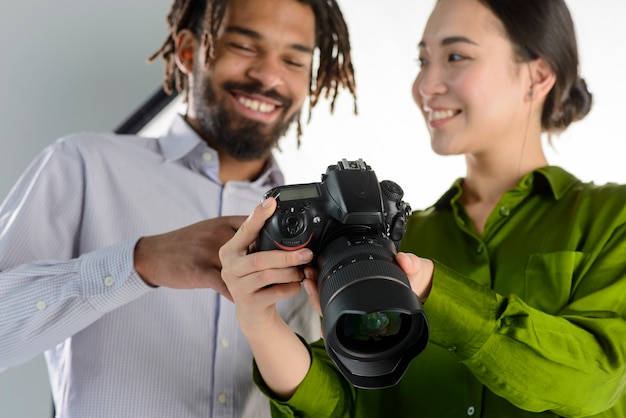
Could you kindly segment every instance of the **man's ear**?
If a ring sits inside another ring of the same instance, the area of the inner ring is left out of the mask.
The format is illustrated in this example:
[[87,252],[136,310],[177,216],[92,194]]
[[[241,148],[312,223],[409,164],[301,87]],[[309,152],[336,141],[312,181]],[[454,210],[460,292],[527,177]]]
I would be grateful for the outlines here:
[[549,94],[556,81],[556,74],[548,64],[542,58],[538,58],[528,63],[531,80],[531,83],[529,91],[532,93],[531,97],[543,99]]
[[175,39],[175,60],[180,71],[187,75],[192,73],[194,61],[196,58],[196,53],[198,49],[199,43],[194,34],[189,29],[184,29],[179,31]]

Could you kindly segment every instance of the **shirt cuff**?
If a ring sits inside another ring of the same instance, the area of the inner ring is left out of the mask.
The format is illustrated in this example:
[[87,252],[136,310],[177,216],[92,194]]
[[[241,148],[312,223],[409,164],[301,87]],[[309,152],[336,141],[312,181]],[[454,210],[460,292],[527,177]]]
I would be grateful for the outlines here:
[[311,365],[304,379],[300,384],[291,398],[285,401],[278,400],[270,389],[265,383],[254,362],[253,378],[260,390],[270,399],[274,411],[288,417],[296,416],[301,417],[332,417],[338,409],[342,409],[349,401],[350,395],[345,391],[350,391],[350,386],[347,382],[339,373],[332,362],[325,354],[325,347],[322,339],[309,346],[303,338],[299,336],[311,354]]
[[85,254],[80,257],[80,274],[84,295],[96,311],[107,312],[125,304],[149,292],[153,289],[142,280],[134,268],[134,251],[137,240],[126,242]]

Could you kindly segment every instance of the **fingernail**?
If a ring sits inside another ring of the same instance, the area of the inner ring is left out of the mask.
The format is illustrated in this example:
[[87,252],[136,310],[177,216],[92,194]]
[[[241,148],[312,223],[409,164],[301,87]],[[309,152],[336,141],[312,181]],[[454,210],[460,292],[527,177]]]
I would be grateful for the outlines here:
[[271,202],[269,199],[264,199],[262,202],[262,207],[264,208],[268,208],[270,206]]
[[298,258],[303,261],[308,261],[312,258],[313,254],[311,250],[307,248],[303,249],[298,253]]
[[305,281],[303,281],[302,284],[307,295],[310,295],[312,290],[311,289],[311,284],[309,282]]

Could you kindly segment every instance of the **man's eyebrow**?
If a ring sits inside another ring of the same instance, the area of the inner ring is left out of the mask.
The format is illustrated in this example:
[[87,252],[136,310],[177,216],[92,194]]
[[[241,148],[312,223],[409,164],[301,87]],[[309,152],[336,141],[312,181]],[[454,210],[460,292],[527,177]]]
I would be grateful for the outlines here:
[[[225,28],[225,32],[230,33],[234,33],[243,35],[249,37],[253,39],[259,40],[263,39],[262,34],[244,27],[238,26],[229,26]],[[313,48],[300,44],[293,44],[289,46],[295,50],[309,54],[311,54],[314,52]]]
[[[446,46],[457,43],[466,43],[477,46],[479,44],[466,37],[462,36],[452,36],[450,37],[444,38],[441,42],[441,46]],[[422,48],[426,48],[426,44],[424,40],[419,42],[418,47]]]

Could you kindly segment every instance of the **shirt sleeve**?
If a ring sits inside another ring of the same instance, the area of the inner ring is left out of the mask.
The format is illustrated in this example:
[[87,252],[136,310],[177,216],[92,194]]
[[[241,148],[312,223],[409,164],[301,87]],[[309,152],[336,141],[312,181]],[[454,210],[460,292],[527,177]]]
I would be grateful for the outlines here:
[[[352,412],[356,396],[355,389],[340,374],[326,353],[323,340],[320,340],[308,346],[311,356],[311,365],[307,374],[291,398],[285,401],[278,400],[264,382],[255,363],[254,368],[254,380],[263,393],[270,398],[273,417],[295,417],[310,418],[317,417],[340,418],[353,416]],[[306,346],[305,341],[301,339]]]
[[143,282],[134,269],[133,257],[136,240],[126,242],[80,255],[80,230],[83,182],[82,163],[75,153],[58,143],[46,150],[29,166],[0,208],[0,306],[2,310],[0,317],[0,370],[23,363],[58,344],[95,321],[105,313],[141,296],[152,289]]
[[479,284],[436,262],[432,289],[424,308],[431,326],[431,343],[445,347],[456,355],[485,386],[521,409],[538,412],[548,410],[564,416],[591,416],[609,408],[621,398],[626,382],[624,359],[626,355],[626,326],[625,317],[626,274],[622,257],[626,252],[626,230],[622,225],[614,233],[597,258],[589,262],[580,277],[571,278],[575,284],[570,303],[553,316],[532,307],[515,295],[503,296]]

